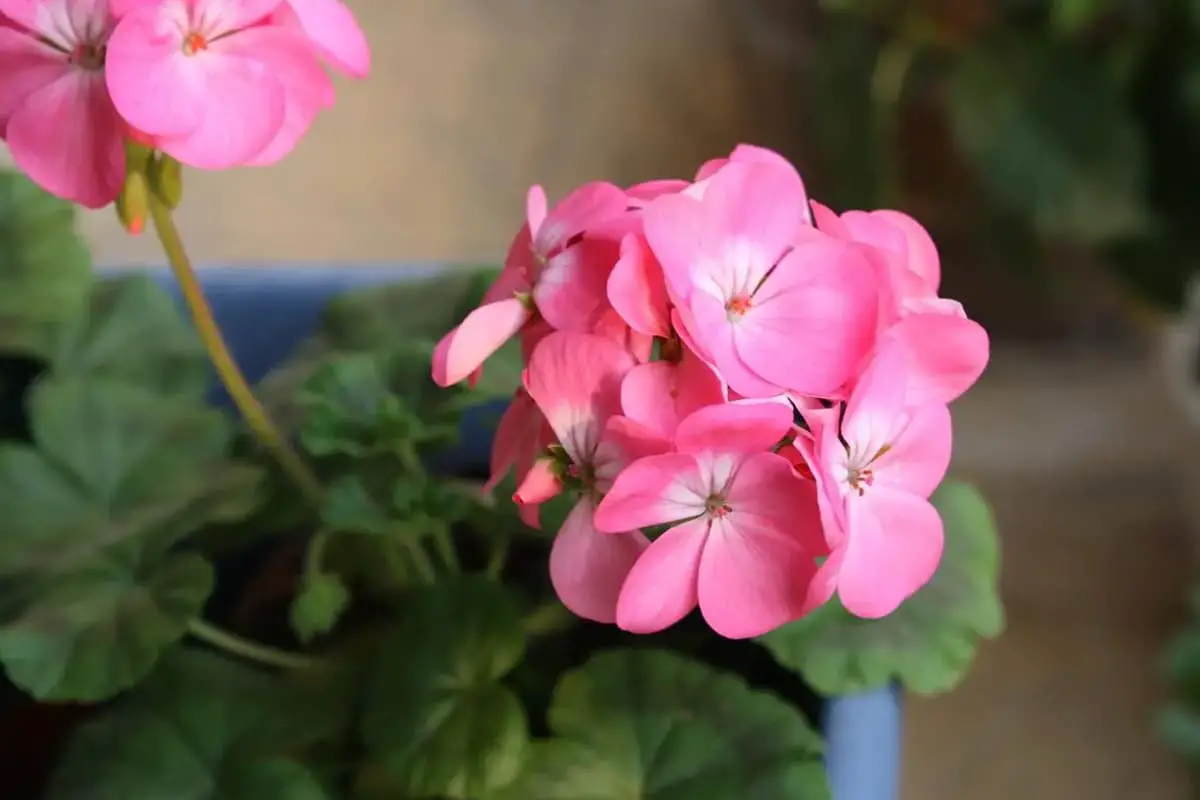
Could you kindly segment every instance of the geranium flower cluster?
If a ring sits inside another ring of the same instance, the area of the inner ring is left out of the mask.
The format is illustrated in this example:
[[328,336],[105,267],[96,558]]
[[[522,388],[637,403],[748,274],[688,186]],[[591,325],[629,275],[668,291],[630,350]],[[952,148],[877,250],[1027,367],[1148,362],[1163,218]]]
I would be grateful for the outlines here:
[[199,169],[274,164],[292,150],[321,110],[334,104],[334,87],[322,64],[359,78],[369,72],[369,47],[350,11],[338,0],[0,0],[0,136],[6,140],[16,165],[47,191],[85,206],[99,208],[115,200],[126,180],[126,139],[133,139]]
[[441,340],[435,352],[432,377],[443,386],[475,378],[487,358],[512,337],[519,336],[526,363],[523,384],[499,424],[491,461],[493,485],[515,468],[521,517],[537,527],[539,504],[566,490],[578,499],[551,547],[550,578],[563,603],[579,616],[643,634],[663,630],[698,608],[714,631],[729,638],[754,637],[802,616],[837,595],[850,612],[869,619],[888,615],[932,577],[943,551],[943,523],[928,499],[949,466],[952,425],[947,405],[975,382],[988,360],[988,335],[956,302],[939,297],[940,261],[933,240],[915,220],[897,211],[833,211],[808,199],[800,174],[775,152],[745,145],[701,168],[693,181],[657,181],[624,189],[608,183],[584,184],[550,210],[540,187],[530,190],[524,224],[484,302]]

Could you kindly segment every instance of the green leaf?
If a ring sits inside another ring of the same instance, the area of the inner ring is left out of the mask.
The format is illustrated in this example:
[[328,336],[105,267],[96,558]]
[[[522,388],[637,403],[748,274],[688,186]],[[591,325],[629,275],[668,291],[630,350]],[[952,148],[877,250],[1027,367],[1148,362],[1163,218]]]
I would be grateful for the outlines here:
[[1196,762],[1200,762],[1200,712],[1194,709],[1176,705],[1169,707],[1160,713],[1157,720],[1157,726],[1161,737],[1172,750]]
[[324,800],[329,796],[309,769],[288,758],[289,750],[305,742],[311,722],[303,716],[304,705],[291,687],[202,650],[181,652],[166,661],[147,684],[85,724],[72,737],[46,795],[47,800],[309,800]]
[[995,638],[1003,629],[1003,611],[998,594],[998,539],[989,507],[975,488],[963,483],[946,483],[932,497],[945,525],[945,552],[934,578],[889,617],[871,621],[852,616],[835,600],[806,617],[762,637],[762,641],[780,663],[801,673],[807,682],[824,695],[850,694],[898,681],[913,693],[924,694],[948,691],[960,682],[972,660],[980,638]]
[[1052,27],[1061,34],[1074,35],[1083,32],[1112,10],[1114,4],[1113,0],[1050,0],[1050,19]]
[[338,575],[327,573],[318,573],[307,578],[290,608],[290,620],[292,628],[299,640],[306,643],[331,631],[349,606],[352,598],[349,590]]
[[0,350],[44,356],[46,330],[68,321],[83,308],[92,283],[91,260],[86,245],[76,229],[76,212],[73,204],[45,192],[16,170],[4,169],[0,171]]
[[87,309],[58,332],[54,339],[51,360],[55,374],[77,378],[100,376],[123,380],[168,394],[201,397],[208,388],[210,377],[205,352],[192,326],[185,320],[171,296],[148,276],[138,275],[97,282],[92,290]]
[[446,400],[452,395],[433,384],[428,370],[432,344],[412,343],[391,351],[345,355],[321,366],[302,387],[298,399],[304,415],[300,435],[306,449],[316,456],[340,455],[360,456],[392,452],[414,459],[416,447],[451,440],[457,434],[458,417]]
[[671,652],[639,649],[602,653],[560,680],[548,716],[555,738],[535,743],[529,760],[517,780],[502,793],[503,800],[622,800],[633,797],[649,800],[764,800],[829,798],[829,792],[820,759],[821,741],[799,712],[772,695],[752,690],[738,678]]
[[321,509],[321,522],[332,532],[382,535],[394,530],[396,523],[390,508],[372,495],[360,477],[355,475],[342,475],[328,484]]
[[[294,356],[271,372],[259,385],[260,398],[289,430],[299,425],[304,416],[296,401],[300,388],[320,369],[348,354],[380,353],[417,346],[425,346],[424,379],[428,380],[430,369],[428,359],[436,342],[477,305],[497,272],[493,268],[461,267],[410,281],[384,283],[350,292],[330,300],[318,332],[298,349]],[[451,395],[443,394],[439,402],[445,402]]]
[[501,585],[479,578],[465,578],[455,582],[440,583],[413,594],[398,625],[384,641],[371,683],[362,721],[362,733],[369,750],[385,764],[401,796],[440,797],[466,800],[488,795],[514,779],[528,747],[527,722],[517,697],[498,682],[523,658],[526,640],[517,610]]
[[950,82],[949,119],[959,148],[997,204],[1024,215],[1041,233],[1087,244],[1099,244],[1144,232],[1152,226],[1144,199],[1147,167],[1145,147],[1138,128],[1117,87],[1106,79],[1102,67],[1070,49],[1033,46],[1021,39],[971,50],[958,64]]
[[198,555],[169,551],[174,544],[206,522],[240,516],[256,501],[260,472],[223,461],[230,430],[224,416],[200,405],[167,398],[132,385],[105,380],[43,379],[33,390],[30,409],[36,446],[0,445],[0,503],[7,515],[0,551],[0,572],[5,577],[0,609],[0,659],[13,681],[37,697],[52,700],[100,700],[126,689],[148,674],[163,649],[178,640],[211,592],[212,568]]

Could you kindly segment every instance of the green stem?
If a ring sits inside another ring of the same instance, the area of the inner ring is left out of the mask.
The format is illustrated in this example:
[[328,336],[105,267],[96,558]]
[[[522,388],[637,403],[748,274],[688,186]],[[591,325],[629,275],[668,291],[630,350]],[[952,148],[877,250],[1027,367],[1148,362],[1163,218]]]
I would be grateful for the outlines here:
[[545,635],[568,628],[574,623],[575,617],[559,602],[550,602],[537,607],[524,618],[523,625],[527,633],[531,636]]
[[218,377],[249,428],[258,440],[273,456],[311,502],[318,506],[323,492],[319,481],[288,442],[255,396],[229,349],[198,280],[168,206],[155,192],[150,192],[149,208],[154,227],[170,267],[176,279],[197,331]]
[[410,559],[420,578],[424,583],[431,584],[435,583],[437,579],[437,573],[432,563],[422,544],[418,539],[406,544],[406,548],[411,558]]
[[456,573],[460,571],[460,564],[450,531],[446,525],[438,523],[432,532],[432,537],[440,558],[449,571]]
[[310,541],[305,556],[303,569],[305,580],[315,579],[321,572],[325,553],[332,534],[327,530],[319,530]]
[[886,207],[895,203],[900,181],[898,130],[899,116],[905,85],[920,49],[919,45],[907,36],[902,34],[888,40],[877,55],[871,81],[870,92],[876,150],[879,169],[879,205]]
[[322,660],[299,654],[291,653],[251,641],[219,628],[200,618],[195,618],[189,623],[188,631],[192,636],[228,653],[268,666],[284,669],[310,669],[324,664]]
[[511,545],[511,536],[504,536],[491,551],[486,569],[486,573],[488,577],[495,580],[499,580],[506,565]]

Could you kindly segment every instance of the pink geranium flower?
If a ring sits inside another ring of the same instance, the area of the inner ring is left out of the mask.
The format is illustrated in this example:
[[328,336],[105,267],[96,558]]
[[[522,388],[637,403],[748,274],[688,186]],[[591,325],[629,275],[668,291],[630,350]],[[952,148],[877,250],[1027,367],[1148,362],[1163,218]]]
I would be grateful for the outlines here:
[[493,353],[539,315],[553,328],[586,332],[602,321],[603,312],[609,309],[605,293],[608,274],[617,256],[615,243],[606,243],[613,252],[605,253],[584,240],[587,229],[605,225],[628,208],[624,193],[612,184],[596,182],[578,188],[547,213],[547,200],[541,187],[532,187],[527,196],[526,222],[513,241],[500,276],[484,296],[483,303],[440,340],[434,352],[433,379],[438,385],[449,386],[471,377]]
[[320,109],[332,103],[333,89],[300,22],[287,25],[287,11],[280,0],[123,0],[124,12],[109,41],[107,83],[117,109],[131,125],[152,137],[159,148],[184,163],[208,170],[275,161],[290,151]]
[[555,433],[565,458],[557,487],[548,478],[546,461],[530,471],[516,494],[542,502],[567,483],[581,495],[555,539],[550,554],[550,579],[562,603],[576,615],[599,622],[615,621],[617,596],[628,572],[648,543],[642,532],[636,530],[610,535],[599,534],[592,519],[599,496],[610,488],[613,478],[636,453],[629,453],[620,441],[604,435],[607,421],[620,412],[620,382],[635,364],[634,358],[611,339],[591,334],[555,332],[543,339],[534,350],[526,370],[525,387]]
[[115,200],[125,179],[124,126],[110,99],[104,78],[105,48],[115,21],[105,0],[0,0],[0,34],[0,127],[17,167],[49,192],[88,207],[100,208]]
[[814,598],[823,602],[836,591],[847,610],[860,617],[875,618],[888,615],[934,575],[943,550],[943,524],[928,498],[946,474],[951,454],[951,418],[944,404],[906,405],[907,373],[903,350],[890,347],[873,359],[842,411],[837,408],[804,412],[813,435],[795,440],[819,486],[825,535],[832,551],[814,583]]
[[830,396],[839,391],[871,348],[877,323],[877,290],[873,266],[857,249],[808,227],[804,220],[806,202],[803,187],[792,171],[764,162],[729,163],[713,174],[701,200],[683,194],[660,197],[645,209],[645,236],[660,262],[676,308],[676,321],[698,353],[714,366],[731,389],[745,397],[767,397],[790,391],[809,396]]
[[814,218],[819,229],[840,239],[867,245],[878,258],[881,308],[879,327],[881,340],[893,343],[906,351],[909,365],[908,402],[915,404],[951,402],[977,381],[987,364],[990,348],[987,333],[977,322],[968,319],[960,303],[939,297],[940,261],[936,246],[924,227],[905,213],[890,210],[848,211],[839,216],[827,207],[813,201]]
[[807,590],[817,568],[815,559],[828,552],[821,531],[814,483],[800,478],[787,459],[772,451],[792,429],[791,411],[776,403],[703,407],[681,423],[674,438],[675,452],[641,458],[623,470],[596,510],[593,523],[602,531],[626,531],[665,524],[673,526],[656,538],[634,564],[620,592],[615,615],[618,626],[636,633],[651,633],[673,625],[698,606],[706,621],[717,633],[733,639],[757,636],[805,614],[811,607]]

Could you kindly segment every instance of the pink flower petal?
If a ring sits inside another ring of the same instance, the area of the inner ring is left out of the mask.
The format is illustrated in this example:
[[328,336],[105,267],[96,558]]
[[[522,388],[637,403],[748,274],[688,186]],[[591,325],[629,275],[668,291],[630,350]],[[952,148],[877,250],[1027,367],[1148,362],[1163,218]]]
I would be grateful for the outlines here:
[[[316,57],[297,39],[271,34],[276,46],[268,50],[257,51],[256,55],[268,57],[274,73],[283,87],[285,101],[284,112],[280,128],[266,148],[245,163],[251,166],[266,166],[276,163],[293,150],[298,142],[308,131],[319,112],[333,104],[335,97],[335,90],[332,82]],[[322,5],[327,2],[339,7],[335,0],[317,0]],[[251,35],[248,40],[256,39],[256,35]]]
[[607,495],[602,499],[596,511],[595,524],[601,532],[620,532],[675,522],[702,514],[709,494],[708,484],[695,458],[687,454],[669,453],[640,458],[620,472]]
[[576,464],[590,463],[607,419],[620,412],[620,381],[636,363],[631,355],[611,339],[591,334],[556,332],[544,338],[533,351],[525,373],[525,388],[544,415],[564,448]]
[[287,0],[288,5],[292,8],[320,57],[336,69],[352,77],[364,78],[370,73],[371,57],[370,49],[364,33],[347,6],[337,0]]
[[877,210],[872,213],[879,218],[894,226],[902,232],[906,256],[907,268],[921,278],[935,293],[940,286],[940,260],[936,245],[926,229],[912,217],[902,212],[893,210]]
[[854,615],[865,618],[880,618],[889,614],[931,579],[939,564],[944,544],[943,524],[936,510],[926,499],[886,486],[874,486],[861,498],[851,498],[847,505],[849,530],[838,576],[838,592],[844,606]]
[[701,559],[698,580],[699,606],[707,622],[718,634],[735,640],[760,635],[801,617],[810,610],[809,586],[817,570],[816,558],[826,552],[819,516],[815,486],[798,478],[784,457],[765,452],[748,459],[739,470],[726,500],[733,509],[726,518],[714,521]]
[[[548,202],[544,189],[539,185],[534,185],[528,190],[526,198],[526,220],[529,231],[537,231],[543,224],[547,216]],[[532,237],[529,245],[532,247]]]
[[519,389],[499,420],[493,440],[490,461],[490,476],[482,491],[486,493],[492,491],[512,468],[516,469],[518,483],[522,480],[530,468],[537,453],[550,444],[553,437],[544,435],[548,427],[533,401],[523,389]]
[[791,408],[780,403],[751,403],[747,404],[729,404],[708,406],[695,411],[680,423],[675,438],[676,447],[681,452],[699,454],[708,452],[726,454],[757,454],[772,450],[792,430],[793,416]]
[[952,423],[948,407],[942,404],[932,404],[909,410],[907,423],[901,432],[891,440],[891,448],[875,461],[876,486],[886,485],[927,499],[943,480],[950,464],[952,449]]
[[706,519],[697,519],[680,524],[668,530],[651,543],[630,570],[619,595],[616,611],[616,623],[621,629],[638,634],[648,634],[660,631],[677,623],[697,606],[697,581],[702,553],[708,536]]
[[909,370],[907,403],[914,405],[933,403],[948,403],[959,397],[977,381],[986,367],[989,357],[990,346],[987,331],[976,322],[956,315],[940,313],[918,313],[903,318],[888,330],[886,337],[897,342],[907,355]]
[[557,474],[555,461],[547,456],[536,459],[518,486],[512,499],[518,506],[539,505],[553,498],[562,492],[563,486]]
[[445,335],[434,350],[432,377],[435,383],[444,387],[459,383],[476,370],[530,319],[530,310],[516,297],[481,306],[470,313],[459,326]]
[[640,206],[658,197],[679,192],[687,188],[689,182],[679,179],[657,179],[636,184],[626,189],[626,194],[633,205]]
[[878,302],[874,267],[859,251],[848,245],[812,230],[779,264],[754,295],[752,305],[740,320],[733,324],[736,351],[745,365],[763,380],[806,396],[832,396],[849,378],[873,345],[877,326]]
[[554,540],[549,559],[549,569],[551,582],[559,598],[568,609],[580,617],[602,623],[614,623],[617,618],[618,597],[627,576],[647,547],[649,541],[639,532],[616,534],[602,534],[596,531],[592,521],[593,507],[588,499],[582,498],[573,508]]
[[842,433],[852,448],[872,453],[892,443],[902,424],[909,376],[906,353],[896,345],[879,349],[869,361],[848,400],[841,424]]
[[839,410],[835,408],[803,411],[805,421],[812,432],[808,435],[798,434],[793,443],[804,458],[812,474],[818,493],[818,502],[825,538],[828,545],[836,551],[845,539],[844,502],[838,486],[838,477],[831,473],[831,467],[842,464],[841,458],[835,460],[834,456],[844,456],[845,450],[839,436]]
[[[265,151],[267,160],[287,153],[307,127],[314,109],[309,106],[327,94],[326,78],[308,69],[285,80],[281,71],[308,62],[308,67],[320,69],[304,41],[282,27],[260,26],[243,29],[210,43],[208,50],[183,59],[195,62],[188,80],[202,82],[204,88],[192,98],[205,108],[197,126],[181,134],[163,132],[159,141],[161,149],[185,164],[204,169],[221,169],[251,163]],[[292,101],[296,104],[288,129],[288,82],[294,82]]]
[[679,421],[676,405],[676,366],[667,362],[659,361],[637,366],[624,377],[621,389],[621,403],[623,412],[626,416],[653,431],[655,435],[668,440],[673,438]]
[[0,26],[0,75],[4,76],[0,84],[0,135],[4,132],[5,125],[22,101],[33,92],[54,82],[67,74],[70,69],[63,54],[26,32],[10,27]]
[[643,237],[631,234],[621,241],[620,256],[609,275],[606,288],[607,299],[628,325],[634,330],[647,335],[668,338],[671,332],[669,302],[661,268]]
[[[205,59],[186,56],[182,49],[184,32],[176,10],[160,4],[137,4],[127,11],[115,28],[108,42],[105,68],[108,86],[116,109],[133,127],[152,135],[183,135],[196,129],[214,98],[206,78]],[[282,117],[283,109],[282,89],[278,98],[268,102]],[[270,139],[265,134],[255,151],[260,150]],[[227,105],[232,104],[234,97],[224,98]]]
[[52,82],[26,96],[8,121],[6,135],[15,164],[34,181],[51,193],[91,208],[100,208],[115,200],[125,179],[124,126],[112,107],[101,73],[71,70]]
[[585,240],[558,253],[549,259],[541,271],[533,290],[534,301],[543,318],[557,330],[585,332],[591,330],[609,307],[607,289],[609,275],[619,256],[619,246],[614,242],[599,240]]
[[[745,318],[736,325],[730,322],[729,315],[722,303],[707,292],[692,293],[689,316],[681,316],[681,320],[687,320],[687,338],[700,346],[698,351],[708,355],[720,379],[733,391],[745,397],[760,398],[777,396],[783,390],[781,386],[766,380],[750,367],[738,346],[739,339],[747,338],[737,328],[747,326]],[[772,353],[782,345],[782,336],[769,336],[764,341],[772,347]],[[790,333],[786,341],[791,350],[791,360],[795,362],[798,349],[794,347],[794,339]],[[754,343],[745,345],[747,353],[753,349]],[[755,360],[767,358],[765,354]]]
[[609,223],[612,219],[625,213],[629,200],[620,188],[610,183],[596,181],[582,185],[569,194],[547,213],[543,222],[534,230],[534,251],[544,255],[550,255],[562,248],[575,236],[589,229]]

